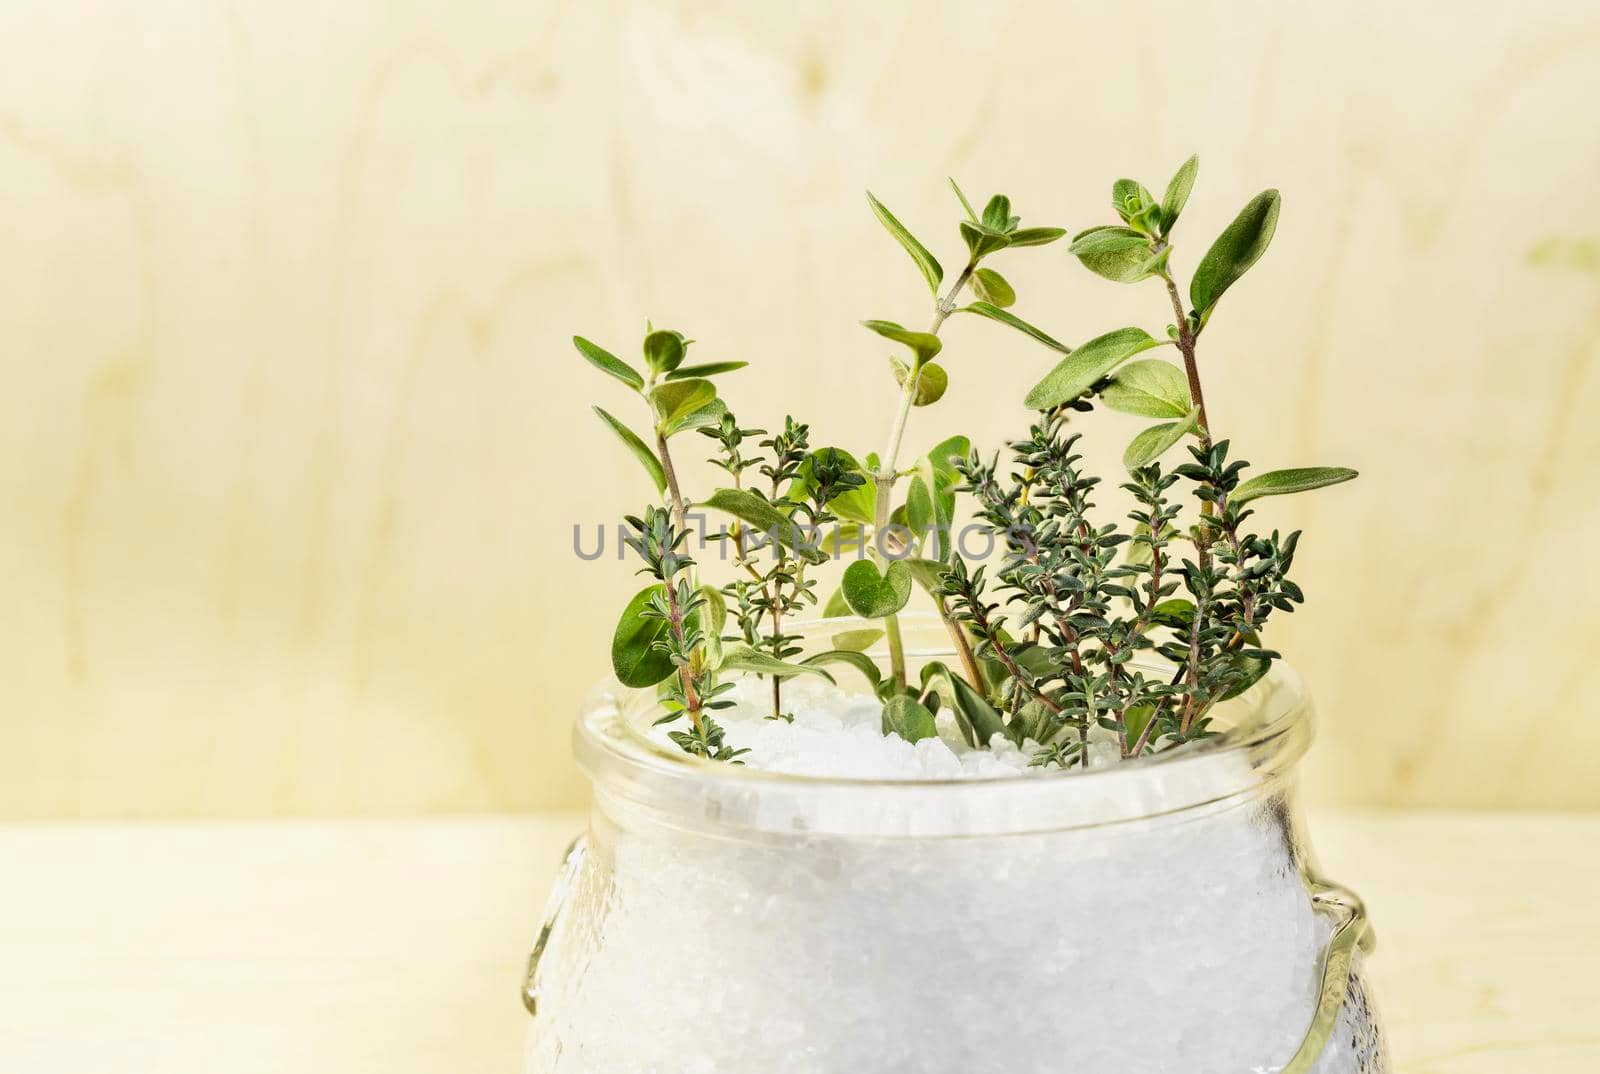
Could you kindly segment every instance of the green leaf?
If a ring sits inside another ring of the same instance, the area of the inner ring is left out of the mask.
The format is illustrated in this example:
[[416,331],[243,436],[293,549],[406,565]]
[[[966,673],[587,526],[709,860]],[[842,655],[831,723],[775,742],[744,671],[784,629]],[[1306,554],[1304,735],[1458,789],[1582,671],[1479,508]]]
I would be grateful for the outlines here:
[[986,301],[979,301],[960,308],[956,312],[973,313],[1012,327],[1050,348],[1064,354],[1071,354],[1071,349],[1046,333],[1007,311]]
[[906,505],[908,526],[916,536],[926,544],[938,546],[938,559],[948,556],[953,526],[953,496],[936,491],[921,474],[911,479]]
[[656,330],[648,333],[643,344],[643,351],[647,365],[659,373],[669,373],[677,368],[681,364],[686,353],[688,343],[679,332],[668,330]]
[[649,392],[648,396],[657,418],[657,429],[665,435],[671,435],[678,423],[709,404],[716,398],[715,388],[711,381],[703,379],[690,379],[659,384]]
[[891,561],[885,573],[880,574],[877,564],[870,560],[859,560],[846,567],[841,583],[841,590],[848,607],[862,618],[877,619],[893,615],[906,605],[910,597],[913,581],[912,572],[904,561]]
[[934,714],[913,697],[901,694],[891,697],[885,702],[882,717],[882,730],[885,735],[892,733],[897,734],[907,742],[914,743],[923,739],[938,737]]
[[1188,630],[1193,622],[1196,606],[1193,601],[1183,598],[1171,598],[1157,604],[1151,611],[1151,621],[1156,625],[1178,630]]
[[935,677],[943,683],[950,697],[952,708],[974,733],[974,745],[987,746],[995,733],[1011,738],[1011,733],[1000,715],[977,690],[943,663],[935,662],[926,667],[923,674],[924,685]]
[[872,210],[877,218],[908,254],[921,272],[933,293],[937,295],[939,285],[943,277],[942,267],[934,257],[869,190],[867,197]]
[[805,674],[813,674],[833,682],[833,677],[821,668],[783,661],[766,653],[744,645],[725,652],[720,665],[720,670],[749,672],[783,679]]
[[910,330],[894,322],[878,320],[862,321],[863,326],[890,340],[901,343],[911,349],[915,356],[915,365],[920,366],[939,353],[943,345],[939,337],[929,333]]
[[1230,660],[1236,669],[1244,675],[1243,679],[1223,693],[1219,700],[1226,701],[1237,697],[1253,686],[1266,674],[1270,667],[1270,660],[1259,657],[1236,654]]
[[998,194],[993,196],[987,204],[981,218],[981,224],[986,228],[996,232],[1005,233],[1011,221],[1011,206],[1008,196]]
[[1182,164],[1167,186],[1162,202],[1163,234],[1169,232],[1186,205],[1197,175],[1198,165],[1198,156],[1194,155]]
[[670,626],[665,620],[641,616],[657,593],[664,593],[665,585],[658,583],[642,590],[629,601],[615,629],[611,652],[613,669],[618,679],[626,686],[640,688],[652,686],[664,680],[674,672],[675,667],[667,652],[655,646],[657,642],[665,641],[670,633]]
[[978,222],[978,217],[971,204],[953,177],[947,179],[950,186],[955,193],[963,207],[969,219],[974,223]]
[[1031,228],[1020,228],[1008,234],[1009,246],[1013,248],[1043,245],[1051,243],[1066,235],[1066,229],[1055,227],[1035,227]]
[[1218,299],[1264,254],[1274,234],[1279,215],[1280,197],[1277,190],[1267,190],[1253,198],[1213,244],[1199,264],[1190,283],[1190,297],[1193,308],[1204,323]]
[[876,488],[869,471],[876,468],[876,455],[869,455],[865,467],[848,452],[835,447],[823,447],[813,451],[801,462],[799,472],[800,488],[804,495],[810,496],[815,490],[815,461],[817,457],[832,452],[845,462],[850,471],[864,477],[865,484],[835,496],[827,505],[839,517],[856,522],[867,523],[875,522]]
[[842,557],[848,553],[859,556],[869,549],[866,527],[860,523],[844,522],[835,525],[825,532],[819,544],[820,551],[831,557]]
[[747,367],[750,363],[743,361],[726,361],[722,362],[680,367],[673,370],[666,375],[665,379],[669,381],[700,377],[708,377],[722,373],[734,371]]
[[1112,331],[1085,343],[1067,356],[1028,393],[1024,404],[1034,410],[1047,410],[1078,398],[1127,358],[1161,344],[1142,329],[1129,327]]
[[980,223],[962,221],[959,226],[963,238],[968,248],[971,260],[975,261],[988,254],[1004,248],[1010,244],[1009,237],[1002,232],[990,228]]
[[934,470],[938,472],[942,483],[947,484],[954,482],[958,476],[954,467],[953,460],[966,458],[971,450],[971,441],[964,435],[955,435],[939,443],[927,453],[926,458]]
[[1159,359],[1148,359],[1128,363],[1118,369],[1110,383],[1101,393],[1100,398],[1109,409],[1123,413],[1155,418],[1180,418],[1186,416],[1192,404],[1186,378],[1182,370],[1170,363]]
[[572,336],[573,343],[582,356],[593,366],[621,381],[637,391],[642,390],[644,385],[643,377],[631,367],[607,351],[580,336]]
[[[941,399],[948,387],[948,375],[941,365],[933,362],[929,362],[921,368],[913,400],[913,406],[920,407],[930,405]],[[891,359],[892,367],[898,384],[903,387],[910,372],[909,368],[902,362],[897,359]]]
[[875,661],[861,652],[851,650],[835,649],[815,654],[804,659],[802,663],[807,665],[838,664],[846,664],[861,672],[868,680],[875,690],[882,681],[882,675]]
[[1129,220],[1139,206],[1142,187],[1136,181],[1122,177],[1114,182],[1112,190],[1112,204],[1114,209],[1125,222]]
[[665,431],[666,435],[671,436],[683,431],[714,426],[720,424],[722,418],[727,412],[727,405],[721,399],[712,399],[710,402],[676,419]]
[[1126,449],[1123,459],[1124,465],[1130,472],[1149,465],[1197,427],[1199,411],[1198,407],[1190,410],[1184,420],[1153,426],[1138,434]]
[[1117,282],[1132,283],[1146,278],[1152,273],[1149,265],[1151,254],[1148,238],[1131,228],[1114,226],[1101,226],[1084,231],[1075,236],[1069,250],[1086,267],[1100,276]]
[[973,288],[979,299],[997,307],[1004,308],[1013,305],[1016,299],[1014,290],[1001,274],[989,268],[980,268],[975,271],[972,281]]
[[664,470],[652,449],[639,437],[606,411],[595,405],[592,409],[617,436],[646,470],[659,493],[665,493],[667,485]]
[[943,577],[947,569],[946,563],[926,558],[908,557],[901,561],[907,564],[916,583],[928,593],[937,596],[942,593]]
[[1155,712],[1155,706],[1147,704],[1128,707],[1124,714],[1124,721],[1127,743],[1131,745],[1137,743]]
[[1241,504],[1260,497],[1296,493],[1325,487],[1351,480],[1358,476],[1358,470],[1340,467],[1310,467],[1270,471],[1246,480],[1236,487],[1229,497],[1230,503]]
[[777,542],[801,558],[813,563],[823,562],[827,557],[818,549],[811,546],[809,535],[787,515],[767,501],[749,490],[735,489],[718,489],[706,500],[704,505],[730,515],[748,524],[762,535]]
[[[831,639],[836,649],[854,651],[866,650],[884,636],[884,630],[874,627],[854,630],[841,631],[833,635]],[[836,588],[825,604],[823,614],[824,618],[852,617],[855,613],[851,610],[845,599],[842,588]]]

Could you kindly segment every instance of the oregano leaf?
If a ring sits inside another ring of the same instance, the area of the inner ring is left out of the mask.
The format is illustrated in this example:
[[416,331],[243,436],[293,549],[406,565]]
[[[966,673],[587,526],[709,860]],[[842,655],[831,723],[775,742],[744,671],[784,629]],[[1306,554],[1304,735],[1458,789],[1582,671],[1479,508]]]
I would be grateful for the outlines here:
[[1150,243],[1147,237],[1128,227],[1104,226],[1079,232],[1068,249],[1083,265],[1102,277],[1118,282],[1131,283],[1144,279],[1151,274],[1148,264],[1151,258]]
[[615,434],[645,469],[659,493],[665,493],[667,485],[664,470],[654,452],[644,441],[608,412],[597,406],[591,407],[597,415]]
[[862,618],[879,619],[897,613],[909,600],[913,582],[911,570],[904,561],[891,561],[885,571],[880,573],[877,564],[870,560],[857,560],[845,570],[841,583],[841,591],[848,606]]
[[[930,405],[938,401],[944,395],[948,385],[948,374],[941,365],[929,361],[920,371],[913,400],[913,406],[920,407]],[[911,375],[909,367],[897,359],[891,359],[892,366],[898,385],[905,386],[907,377]]]
[[1153,462],[1197,427],[1199,410],[1196,406],[1191,409],[1182,421],[1166,423],[1150,427],[1137,435],[1125,451],[1123,459],[1124,465],[1129,471],[1135,471]]
[[956,312],[976,314],[1012,327],[1050,348],[1064,354],[1071,354],[1071,349],[1041,330],[1006,310],[986,301],[979,301],[960,308]]
[[1185,207],[1197,176],[1198,164],[1198,155],[1192,155],[1178,170],[1169,182],[1162,201],[1163,235],[1169,232]]
[[862,322],[863,326],[883,337],[902,344],[911,349],[915,357],[915,364],[919,366],[938,354],[943,345],[939,337],[930,333],[908,329],[897,323],[883,320],[867,320]]
[[1025,405],[1034,410],[1046,410],[1075,400],[1127,358],[1161,344],[1138,327],[1127,327],[1107,333],[1083,344],[1065,358],[1032,389],[1025,398]]
[[1183,418],[1192,406],[1187,380],[1183,371],[1171,363],[1158,359],[1146,359],[1127,363],[1119,368],[1099,396],[1106,407],[1118,412],[1156,418]]
[[643,344],[643,351],[647,365],[658,373],[670,373],[681,364],[686,353],[688,342],[679,332],[668,330],[655,330],[648,333]]
[[1001,274],[990,268],[977,268],[972,279],[972,286],[979,299],[1000,308],[1008,307],[1015,303],[1016,297],[1014,290]]
[[867,197],[872,210],[877,218],[913,260],[933,293],[937,295],[939,286],[943,278],[943,270],[937,260],[872,193],[868,190]]
[[1217,301],[1265,252],[1275,232],[1281,200],[1277,190],[1267,190],[1253,198],[1215,241],[1200,262],[1190,283],[1190,298],[1194,310],[1204,323]]
[[577,350],[593,366],[621,381],[636,391],[642,391],[644,384],[644,380],[641,374],[609,352],[581,336],[574,335],[572,340]]
[[793,519],[756,493],[743,489],[718,489],[703,504],[708,507],[730,515],[750,525],[762,536],[775,541],[801,558],[813,563],[823,562],[827,557],[811,541],[808,534]]
[[1309,467],[1270,471],[1251,478],[1238,485],[1229,496],[1230,503],[1240,504],[1266,496],[1291,494],[1330,486],[1354,479],[1359,475],[1357,470],[1341,467]]
[[933,713],[913,697],[899,693],[885,701],[882,717],[882,730],[885,735],[893,733],[910,743],[937,736],[938,732]]
[[666,374],[665,379],[669,381],[682,379],[701,378],[738,370],[747,367],[750,363],[743,361],[726,361],[721,362],[679,367]]

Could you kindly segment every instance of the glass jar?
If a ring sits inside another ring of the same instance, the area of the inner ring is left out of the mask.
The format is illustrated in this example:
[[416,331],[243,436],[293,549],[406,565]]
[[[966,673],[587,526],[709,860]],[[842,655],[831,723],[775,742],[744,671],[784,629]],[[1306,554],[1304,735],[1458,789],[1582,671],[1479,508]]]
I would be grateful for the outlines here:
[[[577,760],[594,784],[591,824],[565,861],[528,966],[523,999],[533,1016],[524,1074],[1059,1074],[1387,1074],[1389,1061],[1361,969],[1373,939],[1359,899],[1319,876],[1294,803],[1295,765],[1312,740],[1312,709],[1296,675],[1282,663],[1247,693],[1215,709],[1220,736],[1154,757],[1079,771],[944,782],[809,778],[690,758],[646,736],[655,708],[651,693],[600,688],[585,707],[576,730]],[[942,623],[902,618],[912,661],[947,657]],[[814,636],[853,625],[833,619],[807,629]]]

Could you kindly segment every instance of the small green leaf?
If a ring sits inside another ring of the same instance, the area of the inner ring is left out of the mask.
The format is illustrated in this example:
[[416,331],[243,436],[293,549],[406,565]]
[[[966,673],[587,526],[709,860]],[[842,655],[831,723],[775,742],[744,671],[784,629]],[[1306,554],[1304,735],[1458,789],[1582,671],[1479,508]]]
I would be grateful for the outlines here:
[[1055,227],[1035,227],[1031,228],[1019,228],[1008,235],[1009,247],[1013,248],[1043,245],[1051,243],[1066,235],[1066,229]]
[[938,354],[943,345],[939,337],[929,333],[911,330],[893,322],[878,320],[868,320],[861,322],[864,326],[883,337],[902,344],[910,348],[915,356],[915,363],[918,367]]
[[643,376],[609,352],[580,336],[572,336],[573,343],[582,356],[593,366],[621,381],[637,391],[642,390],[644,385]]
[[[854,630],[842,631],[832,635],[831,639],[835,648],[840,650],[859,651],[866,650],[884,636],[884,630],[874,627]],[[824,618],[834,618],[851,617],[855,614],[850,608],[843,594],[842,588],[836,588],[825,603],[823,614]]]
[[1085,343],[1067,356],[1028,393],[1024,404],[1034,410],[1047,410],[1078,398],[1127,358],[1161,344],[1142,329],[1129,327],[1112,331]]
[[1137,743],[1155,712],[1155,705],[1146,704],[1129,707],[1124,714],[1124,722],[1127,744]]
[[884,705],[881,728],[884,734],[897,734],[906,741],[912,743],[925,739],[938,737],[934,714],[913,697],[901,694],[889,698]]
[[973,288],[979,299],[997,307],[1004,308],[1013,305],[1016,299],[1014,290],[1001,274],[989,268],[980,268],[975,271],[972,281]]
[[744,645],[725,652],[720,665],[720,670],[749,672],[783,679],[805,674],[813,674],[833,682],[833,677],[821,668],[783,661],[766,653]]
[[1280,196],[1277,190],[1267,190],[1252,199],[1216,240],[1200,262],[1190,283],[1190,296],[1193,308],[1204,323],[1218,299],[1264,254],[1274,234],[1280,211]]
[[604,409],[594,405],[592,409],[617,436],[646,470],[659,493],[664,493],[667,487],[664,470],[652,449],[640,438]]
[[1004,233],[1007,229],[1011,219],[1011,206],[1008,196],[998,194],[993,196],[987,204],[981,218],[981,222],[984,227],[993,231]]
[[1267,472],[1246,480],[1236,487],[1229,497],[1230,503],[1241,504],[1260,497],[1296,493],[1325,487],[1351,480],[1358,476],[1358,470],[1340,467],[1311,467],[1286,469]]
[[658,593],[663,593],[665,587],[658,583],[642,590],[631,599],[621,615],[614,633],[611,652],[613,669],[617,677],[624,685],[635,688],[645,688],[661,682],[673,673],[675,667],[667,653],[655,644],[668,638],[670,625],[664,619],[646,618],[641,615]]
[[1123,459],[1124,466],[1130,471],[1137,470],[1152,463],[1197,426],[1199,411],[1197,407],[1190,410],[1183,421],[1166,423],[1150,427],[1137,435],[1126,450]]
[[1136,181],[1122,177],[1114,182],[1112,190],[1112,204],[1114,209],[1126,223],[1138,209],[1141,202],[1140,195],[1142,188]]
[[718,489],[705,502],[705,506],[728,514],[751,526],[764,537],[774,540],[801,558],[813,563],[823,562],[827,557],[817,548],[812,546],[810,536],[786,514],[761,497],[748,490],[738,489]]
[[1157,604],[1151,611],[1151,621],[1156,625],[1178,630],[1187,630],[1193,622],[1196,606],[1193,601],[1183,598],[1171,598]]
[[926,458],[933,468],[939,472],[941,480],[944,484],[952,483],[957,477],[953,460],[966,458],[971,450],[971,442],[965,435],[955,435],[939,443],[927,453]]
[[978,217],[971,204],[953,177],[947,179],[950,186],[956,195],[963,207],[969,219],[974,223],[978,222]]
[[817,487],[814,477],[815,458],[831,452],[842,459],[850,471],[864,478],[864,484],[835,496],[827,505],[839,517],[856,522],[869,523],[875,521],[876,489],[870,471],[877,467],[876,455],[869,455],[864,466],[848,452],[834,447],[823,447],[813,451],[801,462],[799,474],[801,491],[809,497]]
[[882,675],[875,661],[861,652],[841,649],[836,649],[814,654],[801,662],[806,665],[839,664],[846,664],[861,672],[868,680],[875,690],[882,681]]
[[647,366],[659,373],[669,373],[679,367],[686,353],[688,343],[679,332],[668,330],[655,330],[646,335],[643,345],[643,351]]
[[1123,413],[1155,418],[1183,418],[1192,406],[1188,385],[1183,371],[1171,363],[1157,359],[1148,359],[1128,363],[1117,370],[1109,385],[1101,393],[1100,398],[1109,409]]
[[1225,701],[1237,697],[1253,686],[1266,674],[1270,667],[1270,661],[1260,657],[1235,654],[1230,661],[1243,676],[1242,680],[1223,693],[1219,699]]
[[[920,407],[930,405],[938,401],[944,395],[948,385],[948,375],[941,365],[933,362],[929,362],[923,366],[919,375],[913,401],[913,406]],[[903,387],[910,372],[909,368],[902,362],[897,359],[891,359],[892,367],[898,384]]]
[[1149,238],[1130,228],[1114,226],[1104,226],[1089,229],[1075,236],[1069,250],[1086,267],[1100,276],[1117,282],[1132,283],[1146,278],[1151,274],[1147,264],[1151,258]]
[[850,522],[841,522],[826,530],[819,544],[819,550],[830,557],[841,558],[846,555],[862,556],[870,548],[866,527],[860,523]]
[[722,362],[680,367],[673,370],[666,375],[665,379],[669,381],[693,378],[701,378],[738,370],[747,367],[750,363],[743,361],[728,361]]
[[1011,732],[999,714],[978,691],[943,663],[935,662],[925,668],[923,675],[924,684],[935,678],[943,683],[950,697],[953,709],[974,734],[974,745],[987,746],[995,733],[1011,738]]
[[1046,333],[1007,311],[988,302],[979,301],[960,308],[955,312],[973,313],[1012,327],[1050,348],[1064,354],[1071,354],[1071,349]]
[[670,434],[678,422],[711,403],[716,397],[715,388],[711,381],[702,379],[663,382],[651,390],[648,396],[657,417],[657,428],[664,434]]
[[947,569],[946,564],[935,560],[916,557],[908,557],[902,561],[907,564],[917,584],[931,595],[939,596],[942,592],[943,578]]
[[663,431],[668,437],[684,431],[715,426],[719,424],[727,411],[727,405],[720,399],[712,399],[709,403],[677,418]]
[[934,257],[869,190],[867,197],[875,216],[906,251],[921,272],[933,293],[937,295],[939,285],[943,277],[942,267]]
[[904,607],[910,597],[913,581],[911,570],[904,561],[891,561],[885,573],[880,574],[877,564],[870,560],[857,560],[845,570],[841,584],[841,590],[850,609],[863,618],[878,619],[894,614]]
[[960,231],[969,251],[970,259],[975,261],[989,254],[1004,248],[1010,244],[1009,237],[1004,233],[990,228],[980,223],[961,221]]
[[1198,156],[1194,154],[1177,171],[1169,183],[1162,201],[1163,234],[1169,232],[1186,205],[1197,175],[1198,165]]

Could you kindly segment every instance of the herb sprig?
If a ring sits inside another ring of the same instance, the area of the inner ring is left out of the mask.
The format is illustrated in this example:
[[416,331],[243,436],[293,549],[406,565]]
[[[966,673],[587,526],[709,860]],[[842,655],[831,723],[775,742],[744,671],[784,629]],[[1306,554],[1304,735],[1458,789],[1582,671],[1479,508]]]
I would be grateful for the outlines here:
[[[1124,759],[1208,736],[1214,707],[1255,683],[1279,654],[1261,645],[1261,632],[1274,612],[1291,612],[1305,597],[1290,575],[1300,534],[1253,530],[1253,500],[1325,487],[1357,476],[1333,466],[1275,470],[1255,475],[1212,431],[1201,380],[1200,342],[1222,298],[1264,254],[1275,232],[1281,198],[1271,189],[1253,198],[1200,259],[1189,282],[1187,310],[1174,272],[1172,236],[1194,186],[1199,161],[1190,157],[1157,200],[1144,185],[1122,178],[1111,189],[1116,222],[1077,232],[1067,249],[1092,273],[1119,283],[1159,280],[1173,316],[1164,340],[1137,326],[1119,327],[1071,348],[1013,312],[1017,291],[987,260],[1010,248],[1049,245],[1067,234],[1057,227],[1022,227],[1006,195],[994,195],[979,214],[954,182],[965,262],[947,288],[941,262],[871,193],[869,208],[908,256],[929,288],[933,311],[926,331],[884,319],[862,324],[903,350],[888,361],[897,389],[883,449],[857,457],[841,447],[812,447],[810,426],[789,416],[776,433],[742,426],[719,397],[715,380],[745,363],[682,364],[690,342],[677,332],[649,330],[642,372],[580,336],[573,341],[586,360],[645,398],[653,421],[647,439],[599,407],[597,413],[640,463],[664,501],[627,520],[652,585],[633,597],[613,638],[613,667],[625,685],[657,688],[667,721],[688,720],[670,736],[686,752],[721,761],[738,758],[710,713],[730,705],[731,674],[752,673],[771,679],[771,718],[787,718],[781,685],[792,677],[846,665],[863,673],[883,702],[883,729],[913,741],[937,734],[936,714],[945,708],[970,746],[987,746],[997,735],[1034,748],[1034,764],[1088,766],[1100,735]],[[939,402],[950,384],[940,329],[953,313],[974,314],[1010,327],[1056,353],[1059,360],[1024,396],[1035,416],[1025,434],[986,462],[964,436],[946,437],[908,466],[900,462],[912,411]],[[1102,479],[1084,470],[1077,424],[1097,407],[1160,421],[1138,432],[1123,453],[1131,511],[1107,521],[1095,501]],[[814,566],[849,544],[859,549],[824,611],[880,621],[877,630],[851,632],[841,648],[806,655],[792,617],[818,601]],[[926,590],[950,634],[960,671],[935,660],[911,678],[897,618],[917,587]],[[720,586],[702,584],[686,548],[692,506],[726,514],[736,577]],[[717,441],[716,463],[730,483],[694,503],[681,491],[669,441],[693,429]],[[998,563],[969,565],[951,539],[959,495],[970,497],[976,522],[1003,551]],[[887,675],[861,651],[882,638],[887,648]],[[1181,444],[1189,459],[1167,468],[1161,460]],[[1171,670],[1154,674],[1139,654],[1157,656]]]

